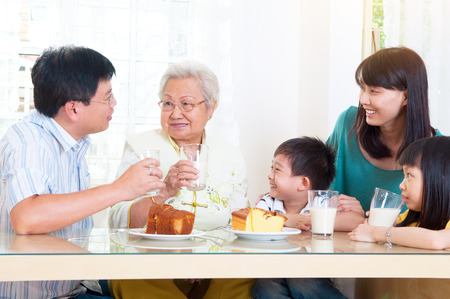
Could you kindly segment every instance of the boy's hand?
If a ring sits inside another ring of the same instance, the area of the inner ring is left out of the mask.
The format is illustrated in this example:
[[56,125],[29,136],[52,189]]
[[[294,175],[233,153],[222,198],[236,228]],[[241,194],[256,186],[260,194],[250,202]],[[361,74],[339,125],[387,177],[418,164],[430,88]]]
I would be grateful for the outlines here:
[[296,228],[302,230],[309,231],[311,228],[311,218],[309,213],[305,213],[307,214],[287,214],[283,215],[288,218],[284,225],[286,227]]

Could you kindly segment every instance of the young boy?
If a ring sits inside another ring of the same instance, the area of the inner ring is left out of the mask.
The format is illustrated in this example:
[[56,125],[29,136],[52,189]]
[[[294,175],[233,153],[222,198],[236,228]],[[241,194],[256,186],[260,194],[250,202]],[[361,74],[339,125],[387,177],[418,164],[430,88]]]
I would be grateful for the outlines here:
[[[286,227],[291,227],[303,230],[310,230],[311,226],[311,220],[309,212],[308,195],[308,190],[327,190],[335,176],[335,152],[330,146],[325,144],[319,138],[305,137],[301,137],[288,140],[282,143],[275,151],[271,169],[268,176],[270,187],[270,192],[261,198],[256,207],[266,210],[273,211],[282,214],[288,218],[285,224]],[[335,231],[350,231],[355,228],[364,221],[364,217],[356,212],[344,212],[336,214]]]
[[[309,212],[308,195],[308,190],[327,190],[335,176],[335,150],[317,138],[302,137],[288,140],[281,144],[275,151],[271,169],[268,177],[270,185],[270,193],[263,196],[256,207],[286,215],[288,219],[285,224],[286,227],[292,227],[308,231],[311,227],[311,220]],[[253,288],[253,298],[277,298],[281,297],[306,298],[346,298],[333,284],[332,279],[324,278],[275,278],[273,279],[258,279]],[[341,212],[336,215],[335,226],[335,231],[350,231],[365,221],[364,217],[357,212]]]

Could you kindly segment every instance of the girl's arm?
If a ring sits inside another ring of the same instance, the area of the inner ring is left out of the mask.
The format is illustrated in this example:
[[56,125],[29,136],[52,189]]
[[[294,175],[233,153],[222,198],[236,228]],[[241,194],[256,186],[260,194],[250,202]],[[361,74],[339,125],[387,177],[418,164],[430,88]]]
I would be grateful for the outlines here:
[[[389,237],[389,241],[394,244],[411,247],[426,249],[443,249],[450,248],[450,229],[432,230],[416,227],[392,227],[390,230],[391,236]],[[389,228],[385,227],[371,226],[367,224],[361,224],[354,230],[348,234],[350,240],[354,241],[375,242],[386,242],[386,235]]]
[[358,212],[351,211],[348,211],[344,212],[338,212],[336,215],[335,223],[334,227],[334,231],[350,231],[356,228],[358,225],[363,223],[365,219],[365,217]]

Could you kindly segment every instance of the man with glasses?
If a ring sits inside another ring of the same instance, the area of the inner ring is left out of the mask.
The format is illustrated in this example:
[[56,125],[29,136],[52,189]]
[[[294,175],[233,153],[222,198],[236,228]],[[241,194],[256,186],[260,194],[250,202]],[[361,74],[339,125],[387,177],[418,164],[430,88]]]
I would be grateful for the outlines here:
[[[18,234],[44,234],[66,229],[92,229],[93,223],[91,215],[121,201],[132,200],[150,190],[164,188],[158,161],[153,159],[145,159],[131,166],[114,183],[89,189],[89,174],[85,156],[91,142],[88,135],[106,130],[111,120],[116,102],[112,92],[111,79],[115,72],[113,65],[107,58],[92,49],[71,46],[45,50],[32,69],[32,80],[34,87],[34,101],[36,109],[9,129],[0,141],[0,174],[2,182],[0,189],[0,230],[9,231],[13,230]],[[35,281],[33,282],[0,282],[0,298],[31,298],[76,297],[85,292],[79,281]]]

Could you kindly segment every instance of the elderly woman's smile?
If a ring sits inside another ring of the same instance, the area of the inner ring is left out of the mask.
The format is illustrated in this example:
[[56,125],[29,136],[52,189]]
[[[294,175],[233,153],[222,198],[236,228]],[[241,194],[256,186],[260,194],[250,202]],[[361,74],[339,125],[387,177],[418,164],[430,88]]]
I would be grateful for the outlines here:
[[171,126],[175,128],[180,128],[185,127],[189,125],[188,123],[180,123],[176,122],[174,123],[170,123],[170,127]]

